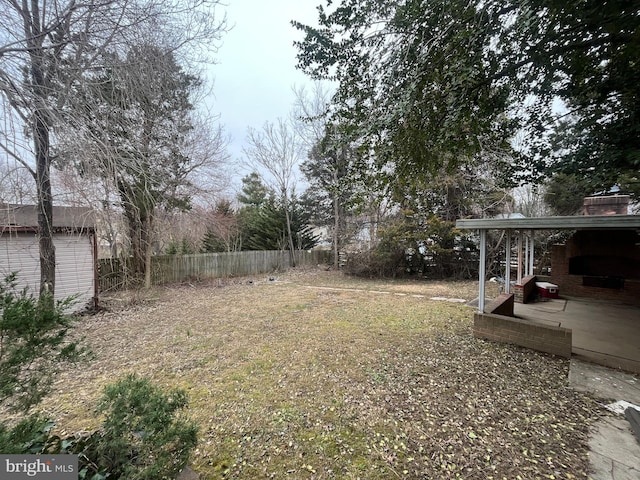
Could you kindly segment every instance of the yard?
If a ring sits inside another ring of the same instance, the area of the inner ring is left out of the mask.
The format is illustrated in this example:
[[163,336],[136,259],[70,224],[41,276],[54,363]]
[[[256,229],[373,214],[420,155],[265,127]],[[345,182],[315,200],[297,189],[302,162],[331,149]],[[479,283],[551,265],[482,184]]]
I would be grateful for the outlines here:
[[568,361],[513,347],[476,340],[471,336],[472,310],[461,304],[429,299],[435,297],[475,298],[477,285],[473,282],[370,281],[350,279],[334,272],[309,271],[245,279],[157,289],[146,295],[125,294],[109,302],[109,310],[83,319],[78,329],[93,349],[95,360],[66,370],[56,382],[56,393],[46,404],[48,414],[59,421],[59,429],[67,433],[98,426],[92,410],[103,386],[130,372],[148,375],[159,384],[184,388],[190,393],[189,416],[200,425],[200,442],[190,464],[205,479],[230,478],[351,478],[374,479],[402,478],[555,479],[587,478],[588,463],[586,442],[589,425],[600,413],[597,402],[568,388]]

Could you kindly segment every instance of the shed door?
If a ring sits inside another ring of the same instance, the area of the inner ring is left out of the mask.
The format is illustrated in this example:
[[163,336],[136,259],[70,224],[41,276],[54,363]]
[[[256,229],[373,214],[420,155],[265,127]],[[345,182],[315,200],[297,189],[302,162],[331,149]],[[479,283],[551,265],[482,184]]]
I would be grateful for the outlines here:
[[[61,299],[74,295],[78,295],[78,309],[90,304],[94,294],[94,273],[93,250],[91,237],[87,235],[71,234],[54,234],[54,243],[56,250],[56,286],[55,299]],[[27,286],[35,296],[39,291],[40,274],[39,261],[38,240],[36,234],[22,234],[0,235],[0,275],[4,276],[13,271],[18,271],[18,284],[20,288]]]

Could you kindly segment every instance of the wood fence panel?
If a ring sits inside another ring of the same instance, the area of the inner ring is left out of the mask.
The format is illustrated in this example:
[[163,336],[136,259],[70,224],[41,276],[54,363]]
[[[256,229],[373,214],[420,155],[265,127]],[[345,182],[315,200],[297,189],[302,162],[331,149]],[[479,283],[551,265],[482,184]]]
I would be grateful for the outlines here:
[[[218,278],[254,275],[290,269],[290,257],[288,251],[240,251],[238,252],[210,253],[183,255],[165,255],[152,257],[152,269],[151,280],[154,285],[177,283],[189,280],[203,280],[209,278]],[[98,263],[99,283],[99,291],[104,292],[126,288],[132,285],[131,268],[131,259],[100,259]],[[295,251],[296,266],[313,266],[330,261],[330,252],[318,250],[310,251]]]
[[99,290],[101,292],[113,290],[118,290],[129,286],[130,278],[130,273],[132,265],[132,259],[107,258],[107,259],[98,259],[98,268]]

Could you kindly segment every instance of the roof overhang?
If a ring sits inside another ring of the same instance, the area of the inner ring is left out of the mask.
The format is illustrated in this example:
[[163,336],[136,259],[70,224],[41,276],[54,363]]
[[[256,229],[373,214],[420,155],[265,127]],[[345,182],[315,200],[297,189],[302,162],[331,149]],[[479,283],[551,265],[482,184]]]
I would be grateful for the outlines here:
[[[35,226],[0,226],[0,236],[18,234],[39,234],[39,228]],[[86,226],[82,227],[53,227],[52,232],[55,234],[91,234],[95,233],[95,228],[92,226]]]
[[640,215],[594,215],[592,216],[566,216],[523,218],[507,218],[461,219],[456,221],[456,228],[476,230],[633,230],[640,229]]
[[[82,207],[52,206],[52,230],[56,233],[90,233],[95,231],[96,222],[95,213],[92,208]],[[38,207],[34,205],[24,205],[4,204],[0,203],[0,235],[4,234],[19,233],[39,233],[39,216]]]

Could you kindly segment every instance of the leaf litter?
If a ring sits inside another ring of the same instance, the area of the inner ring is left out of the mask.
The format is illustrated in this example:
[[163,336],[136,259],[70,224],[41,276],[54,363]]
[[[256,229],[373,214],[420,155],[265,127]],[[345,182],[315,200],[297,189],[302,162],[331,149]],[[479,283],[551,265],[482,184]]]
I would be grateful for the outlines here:
[[[103,312],[83,319],[76,334],[85,337],[96,357],[92,362],[65,370],[59,377],[44,412],[56,419],[62,434],[96,427],[99,420],[93,410],[103,386],[130,372],[148,376],[161,385],[184,388],[190,395],[188,415],[200,425],[200,442],[192,458],[192,467],[203,479],[242,478],[481,479],[588,478],[588,428],[604,412],[589,395],[572,390],[567,383],[569,361],[517,347],[478,340],[472,337],[473,310],[461,304],[432,301],[428,297],[473,298],[478,290],[476,282],[368,281],[346,277],[339,273],[313,270],[283,274],[271,280],[256,278],[157,288],[145,295],[124,292]],[[374,294],[381,291],[407,293],[403,296]],[[309,285],[333,287],[329,289],[309,289]]]

